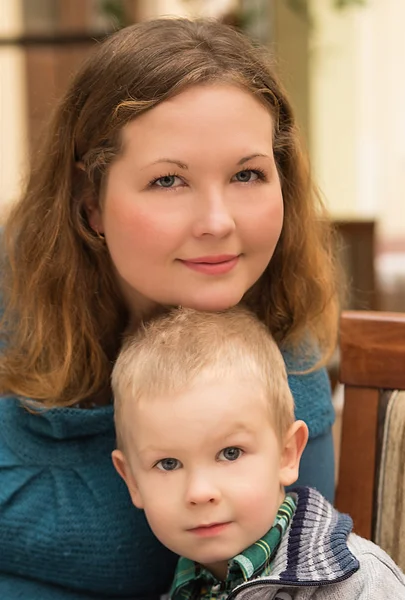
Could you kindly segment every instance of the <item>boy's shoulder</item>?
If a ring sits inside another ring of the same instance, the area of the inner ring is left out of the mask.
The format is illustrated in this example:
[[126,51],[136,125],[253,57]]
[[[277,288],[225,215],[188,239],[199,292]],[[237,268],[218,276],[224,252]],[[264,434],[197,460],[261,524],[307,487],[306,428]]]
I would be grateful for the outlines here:
[[310,488],[297,488],[297,508],[290,530],[282,542],[274,562],[272,574],[258,577],[254,582],[242,584],[235,589],[232,595],[232,600],[247,600],[253,596],[253,585],[258,598],[262,592],[270,600],[339,600],[343,599],[348,600],[405,600],[405,577],[401,570],[383,550],[373,543],[351,532],[352,521],[349,517],[338,512],[317,492]]
[[[301,600],[341,600],[379,600],[386,598],[393,600],[405,600],[405,577],[401,570],[383,550],[372,542],[352,533],[352,521],[349,516],[338,512],[320,493],[313,488],[295,488],[297,506],[289,530],[283,540],[273,564],[272,574],[260,578],[263,583],[272,584],[275,595],[268,595],[269,599],[294,597]],[[239,600],[244,600],[244,594],[240,594]]]
[[387,592],[390,580],[394,584],[395,580],[402,589],[403,598],[405,598],[405,575],[386,552],[374,543],[359,536],[352,532],[348,537],[347,544],[348,548],[358,560],[360,565],[358,574],[362,576],[363,579],[367,579],[368,585],[372,583],[382,591]]
[[347,540],[347,547],[359,562],[359,569],[348,578],[325,587],[315,588],[312,594],[297,596],[303,600],[339,600],[343,598],[347,600],[405,600],[405,576],[399,568],[383,550],[372,542],[351,533]]

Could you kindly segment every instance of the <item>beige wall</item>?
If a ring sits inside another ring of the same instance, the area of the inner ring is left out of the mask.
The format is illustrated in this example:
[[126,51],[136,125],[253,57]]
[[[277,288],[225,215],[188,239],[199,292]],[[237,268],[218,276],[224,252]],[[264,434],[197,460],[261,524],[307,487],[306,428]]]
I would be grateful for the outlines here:
[[[366,25],[362,63],[365,74],[365,82],[363,90],[362,107],[369,105],[369,111],[364,116],[363,129],[364,145],[371,155],[376,173],[374,179],[376,207],[381,218],[383,231],[391,238],[400,237],[405,238],[405,28],[405,2],[401,0],[374,0],[373,7]],[[363,168],[363,178],[367,179],[366,172],[366,164]]]
[[177,15],[193,17],[196,16],[202,16],[215,17],[223,12],[225,12],[236,3],[236,0],[138,0],[138,13],[140,18],[148,18],[156,16]]
[[[25,65],[22,51],[14,46],[0,46],[0,204],[3,205],[17,198],[20,193],[22,179],[26,162],[26,149],[27,129],[25,99]],[[19,0],[0,0],[0,35],[19,35],[22,30],[22,23],[21,6]]]
[[313,24],[311,34],[311,53],[309,73],[311,138],[311,157],[317,180],[334,215],[340,217],[352,217],[358,214],[357,197],[357,166],[356,146],[358,131],[358,121],[357,106],[360,84],[358,77],[358,54],[355,10],[341,13],[331,9],[331,2],[312,0],[312,12]]
[[271,21],[271,28],[272,46],[276,54],[280,75],[292,102],[303,137],[308,147],[311,142],[309,70],[309,40],[310,30],[309,23],[301,16],[290,9],[285,1],[272,0]]
[[315,22],[311,38],[310,85],[311,108],[310,112],[312,157],[316,173],[332,213],[340,217],[376,217],[379,222],[379,233],[382,238],[405,238],[405,217],[401,215],[405,207],[405,79],[404,75],[405,55],[405,3],[401,0],[368,0],[367,6],[355,8],[339,13],[330,9],[330,3],[323,0],[311,0]]

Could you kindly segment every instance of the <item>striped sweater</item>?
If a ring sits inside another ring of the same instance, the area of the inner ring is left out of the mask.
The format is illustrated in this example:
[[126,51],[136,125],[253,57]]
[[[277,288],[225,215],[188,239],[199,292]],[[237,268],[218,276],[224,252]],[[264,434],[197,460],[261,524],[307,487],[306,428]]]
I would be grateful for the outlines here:
[[337,512],[316,490],[309,488],[296,488],[297,507],[289,529],[284,536],[274,561],[271,575],[257,577],[235,588],[229,595],[227,600],[251,600],[255,599],[278,600],[358,600],[405,600],[405,577],[385,552],[371,542],[351,533],[352,522],[349,516]]

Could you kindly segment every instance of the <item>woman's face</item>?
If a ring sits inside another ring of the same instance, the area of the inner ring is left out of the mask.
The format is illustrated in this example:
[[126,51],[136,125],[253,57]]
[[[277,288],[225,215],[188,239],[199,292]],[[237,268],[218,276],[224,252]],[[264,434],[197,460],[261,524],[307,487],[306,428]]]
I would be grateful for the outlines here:
[[249,93],[235,86],[212,84],[192,87],[139,116],[123,129],[123,153],[110,169],[101,208],[88,209],[90,224],[96,230],[104,233],[121,288],[131,311],[148,311],[154,304],[177,305],[203,310],[221,310],[236,305],[263,273],[271,259],[281,231],[283,219],[283,199],[272,147],[273,121],[265,107]]

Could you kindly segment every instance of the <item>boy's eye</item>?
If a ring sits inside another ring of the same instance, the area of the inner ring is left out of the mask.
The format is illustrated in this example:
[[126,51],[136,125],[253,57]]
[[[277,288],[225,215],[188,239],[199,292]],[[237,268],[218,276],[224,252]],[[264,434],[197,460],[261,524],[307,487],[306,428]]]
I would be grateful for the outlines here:
[[233,179],[239,182],[246,183],[259,179],[259,173],[253,170],[252,170],[246,169],[248,170],[243,170],[235,174]]
[[172,471],[177,469],[180,468],[181,464],[179,460],[172,458],[167,458],[160,460],[155,466],[159,469],[165,471]]
[[242,450],[240,448],[234,447],[227,447],[220,452],[219,457],[218,455],[219,460],[234,461],[238,459],[242,454]]

